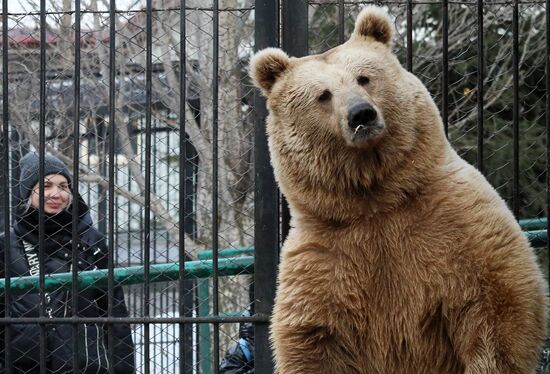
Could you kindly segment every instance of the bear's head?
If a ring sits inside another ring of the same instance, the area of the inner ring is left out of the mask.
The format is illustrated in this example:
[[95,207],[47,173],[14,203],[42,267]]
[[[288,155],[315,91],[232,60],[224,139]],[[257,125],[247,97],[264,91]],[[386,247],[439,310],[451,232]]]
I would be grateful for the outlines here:
[[428,182],[432,172],[445,157],[448,148],[438,111],[426,89],[418,79],[404,69],[392,52],[393,24],[385,11],[377,7],[367,7],[358,16],[353,33],[347,42],[322,54],[293,59],[280,49],[268,48],[258,52],[251,60],[250,71],[253,81],[267,99],[268,112],[267,129],[271,155],[276,177],[291,206],[294,215],[302,213],[339,221],[390,208],[410,197],[424,183]]

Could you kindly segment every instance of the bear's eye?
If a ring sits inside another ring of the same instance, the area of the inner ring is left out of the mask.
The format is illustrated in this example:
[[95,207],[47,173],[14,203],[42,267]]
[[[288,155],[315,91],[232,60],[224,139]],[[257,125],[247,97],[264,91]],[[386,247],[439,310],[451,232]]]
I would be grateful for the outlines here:
[[324,90],[322,94],[318,97],[318,101],[321,102],[325,102],[329,101],[332,97],[332,93],[328,90]]
[[368,77],[366,76],[359,76],[357,79],[357,83],[362,86],[367,85],[369,82],[370,81]]

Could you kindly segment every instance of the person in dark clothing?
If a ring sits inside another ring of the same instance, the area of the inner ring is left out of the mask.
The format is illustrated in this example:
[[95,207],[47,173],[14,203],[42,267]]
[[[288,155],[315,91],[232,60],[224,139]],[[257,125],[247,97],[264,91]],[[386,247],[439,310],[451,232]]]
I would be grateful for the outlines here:
[[[237,342],[231,344],[220,365],[219,374],[254,374],[254,324],[251,322],[241,322],[239,328],[239,338]],[[254,284],[250,282],[249,290],[250,308],[243,312],[242,316],[248,317],[254,314]]]
[[[254,374],[254,327],[252,322],[241,322],[239,329],[239,340],[231,345],[225,355],[220,365],[219,374]],[[242,316],[250,316],[250,311],[245,311]]]
[[[16,219],[10,232],[10,248],[4,248],[4,236],[0,237],[0,271],[8,270],[10,277],[37,275],[42,271],[46,274],[71,272],[75,266],[78,271],[94,270],[100,268],[106,268],[108,251],[104,236],[93,227],[89,208],[73,188],[70,174],[65,164],[54,156],[46,155],[44,159],[44,235],[41,247],[39,237],[39,156],[35,153],[28,153],[20,162],[19,206],[16,211]],[[100,323],[83,323],[77,325],[78,341],[73,341],[73,328],[71,324],[47,324],[45,330],[46,372],[51,373],[73,373],[73,352],[77,346],[78,373],[104,373],[129,374],[135,372],[134,348],[130,326],[126,324],[113,324],[110,329],[113,339],[108,339],[107,326]],[[10,328],[10,341],[5,341],[3,330],[0,341],[4,349],[11,349],[11,366],[14,373],[37,373],[40,369],[40,326],[36,324],[17,324],[2,325],[2,329]],[[106,290],[90,288],[78,291],[76,316],[90,318],[107,316],[108,299]],[[21,295],[12,295],[8,308],[1,304],[3,314],[13,318],[24,317],[40,317],[41,301],[38,293],[28,293]],[[71,290],[60,289],[45,293],[44,314],[50,318],[73,316],[73,296]],[[128,316],[122,288],[116,285],[113,290],[112,315],[116,317]],[[78,242],[73,244],[73,204],[78,204]],[[9,250],[9,264],[4,264],[4,250]],[[77,263],[73,263],[73,249],[77,251]],[[40,252],[44,253],[44,262],[39,264]],[[113,344],[113,354],[109,354],[108,343]],[[2,352],[0,361],[5,360]]]

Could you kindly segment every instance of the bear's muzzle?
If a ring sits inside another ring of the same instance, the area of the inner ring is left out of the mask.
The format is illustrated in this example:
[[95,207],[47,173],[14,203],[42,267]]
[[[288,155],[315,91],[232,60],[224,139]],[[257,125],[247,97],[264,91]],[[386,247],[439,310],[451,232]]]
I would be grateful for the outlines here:
[[383,122],[378,114],[376,108],[367,101],[362,100],[359,102],[354,103],[349,107],[347,115],[347,127],[349,128],[343,130],[347,135],[349,144],[355,146],[361,146],[366,143],[368,143],[372,140],[377,138],[381,134],[384,127]]
[[361,102],[350,107],[348,111],[348,125],[354,132],[360,127],[367,127],[376,124],[377,114],[376,109],[372,105],[367,102]]

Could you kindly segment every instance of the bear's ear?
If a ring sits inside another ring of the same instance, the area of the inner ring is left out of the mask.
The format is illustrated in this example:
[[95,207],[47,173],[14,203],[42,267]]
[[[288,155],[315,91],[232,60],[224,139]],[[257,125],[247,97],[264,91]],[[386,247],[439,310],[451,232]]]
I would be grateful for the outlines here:
[[356,21],[353,34],[358,36],[371,37],[377,41],[387,45],[389,47],[391,47],[394,33],[394,26],[389,16],[386,11],[379,7],[373,6],[368,6],[361,11]]
[[268,94],[279,76],[288,68],[290,60],[289,56],[284,52],[277,48],[266,48],[256,53],[252,58],[250,62],[250,74],[255,85],[262,90],[264,94]]

